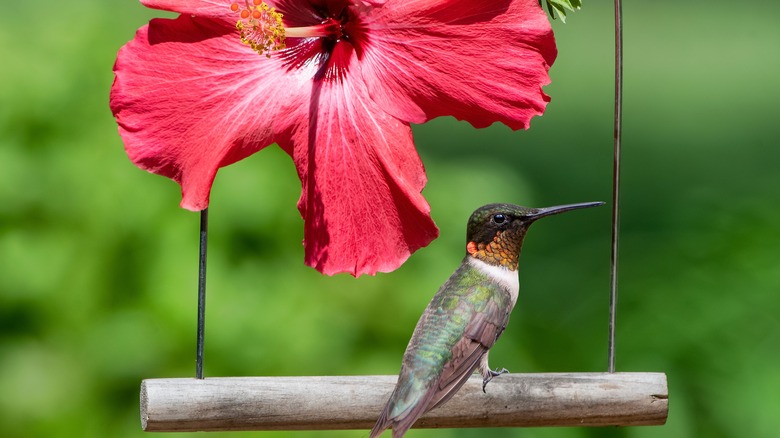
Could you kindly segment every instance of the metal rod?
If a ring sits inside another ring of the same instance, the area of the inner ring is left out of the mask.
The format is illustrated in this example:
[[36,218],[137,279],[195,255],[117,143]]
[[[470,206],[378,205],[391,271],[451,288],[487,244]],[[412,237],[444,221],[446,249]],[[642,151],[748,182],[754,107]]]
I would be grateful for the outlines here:
[[208,209],[206,208],[200,212],[200,228],[199,251],[198,299],[196,355],[196,379],[204,379],[203,371],[204,341],[205,315],[206,283],[207,238],[208,236]]
[[608,369],[610,373],[615,372],[615,336],[617,293],[619,222],[620,180],[620,166],[622,123],[623,65],[622,42],[622,0],[614,0],[615,20],[615,96],[614,119],[614,141],[612,211],[612,223],[610,287],[609,322]]

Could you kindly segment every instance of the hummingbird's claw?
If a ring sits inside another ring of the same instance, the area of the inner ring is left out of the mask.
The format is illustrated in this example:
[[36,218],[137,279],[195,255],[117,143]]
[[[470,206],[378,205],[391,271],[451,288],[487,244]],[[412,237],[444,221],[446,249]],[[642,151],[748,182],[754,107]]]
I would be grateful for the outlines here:
[[500,371],[497,367],[495,371],[491,370],[488,370],[488,376],[484,377],[483,380],[483,393],[486,393],[486,386],[493,378],[509,372],[506,368],[501,368]]

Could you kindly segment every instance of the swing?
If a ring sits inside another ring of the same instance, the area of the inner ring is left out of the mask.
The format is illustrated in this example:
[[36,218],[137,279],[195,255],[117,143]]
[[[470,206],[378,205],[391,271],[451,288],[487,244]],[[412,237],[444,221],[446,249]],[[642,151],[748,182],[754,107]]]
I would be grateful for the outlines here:
[[[142,382],[140,409],[142,428],[146,431],[313,430],[371,429],[395,385],[397,376],[223,377],[203,379],[206,245],[208,209],[201,211],[196,368],[196,378],[147,379]],[[608,371],[604,373],[559,373],[507,374],[491,383],[491,390],[485,395],[482,390],[482,378],[475,374],[450,401],[422,416],[415,424],[416,428],[515,427],[540,426],[632,426],[665,424],[668,413],[668,391],[665,373],[637,373],[615,372],[615,314],[616,310],[620,156],[622,105],[622,1],[615,0],[615,119],[609,337],[608,346]]]

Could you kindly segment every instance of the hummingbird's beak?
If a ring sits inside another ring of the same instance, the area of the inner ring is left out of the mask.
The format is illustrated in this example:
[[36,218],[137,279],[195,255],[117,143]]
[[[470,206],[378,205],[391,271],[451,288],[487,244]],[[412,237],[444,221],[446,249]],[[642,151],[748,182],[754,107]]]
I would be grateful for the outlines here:
[[536,212],[527,216],[533,221],[543,217],[557,214],[568,211],[577,209],[593,207],[603,205],[605,202],[589,202],[583,203],[571,204],[556,206],[542,208],[538,208]]

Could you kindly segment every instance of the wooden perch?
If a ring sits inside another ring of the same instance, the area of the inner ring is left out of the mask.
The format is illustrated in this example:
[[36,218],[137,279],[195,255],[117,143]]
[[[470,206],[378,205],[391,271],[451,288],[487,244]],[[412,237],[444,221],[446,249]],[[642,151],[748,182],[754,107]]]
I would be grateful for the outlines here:
[[[254,377],[151,379],[143,380],[141,387],[141,419],[143,430],[150,431],[298,430],[371,429],[396,382],[397,376],[377,376],[307,377]],[[662,373],[553,373],[549,374],[505,374],[488,383],[486,394],[482,392],[482,379],[476,375],[448,402],[423,416],[414,426],[420,428],[555,426],[605,426],[660,425],[665,423],[668,411],[666,375]]]

